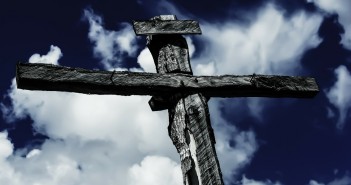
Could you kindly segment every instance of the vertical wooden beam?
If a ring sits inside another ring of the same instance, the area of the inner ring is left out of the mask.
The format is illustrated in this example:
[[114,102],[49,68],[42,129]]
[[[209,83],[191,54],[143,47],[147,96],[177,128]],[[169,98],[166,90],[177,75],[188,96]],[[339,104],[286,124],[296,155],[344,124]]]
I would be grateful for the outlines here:
[[[148,41],[147,45],[154,59],[156,67],[158,73],[172,73],[176,72],[192,74],[189,58],[187,42],[181,35],[177,34],[171,34],[165,35],[150,35],[146,37]],[[165,20],[174,20],[176,19],[175,15],[169,15],[165,16],[158,16],[151,19],[155,22]]]
[[[182,171],[185,185],[223,185],[222,176],[215,149],[215,140],[212,127],[211,127],[207,101],[201,94],[177,94],[168,98],[169,124],[169,135],[177,150],[180,155]],[[183,73],[192,74],[189,57],[188,47],[185,38],[180,35],[151,35],[147,37],[148,42],[147,45],[153,56],[158,73]],[[169,16],[157,16],[151,20],[176,20],[175,15]],[[163,100],[162,108],[166,107]],[[159,97],[153,99],[163,99]],[[159,109],[156,106],[155,110]]]

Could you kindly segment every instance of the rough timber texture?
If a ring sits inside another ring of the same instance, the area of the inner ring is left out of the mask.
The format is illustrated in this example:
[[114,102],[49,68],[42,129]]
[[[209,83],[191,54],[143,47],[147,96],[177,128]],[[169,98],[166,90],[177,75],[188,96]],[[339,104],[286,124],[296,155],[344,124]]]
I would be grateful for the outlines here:
[[[90,94],[105,94],[128,95],[154,95],[152,102],[157,102],[163,106],[163,108],[167,108],[170,96],[176,93],[188,94],[201,93],[207,97],[245,97],[254,96],[277,97],[296,97],[307,98],[315,96],[318,92],[318,86],[313,78],[305,77],[280,76],[258,75],[234,76],[235,75],[213,76],[193,76],[188,74],[174,73],[159,74],[153,73],[116,72],[89,70],[51,65],[52,64],[41,64],[19,63],[17,66],[17,84],[19,88],[33,90],[69,91]],[[160,72],[167,71],[164,67]]]
[[[155,65],[157,66],[157,70],[160,74],[160,71],[178,72],[182,72],[186,73],[191,74],[192,72],[189,61],[188,49],[186,41],[181,35],[157,35],[153,36],[149,36],[150,40],[149,41],[148,47],[150,50],[155,61],[156,59]],[[163,63],[167,63],[167,65],[162,65]]]
[[[207,103],[201,94],[179,93],[175,91],[169,102],[169,116],[170,120],[169,129],[169,134],[181,158],[181,166],[185,185],[223,185],[222,175],[220,169],[214,145],[215,141],[212,128],[210,122]],[[189,58],[188,46],[185,39],[179,35],[155,35],[153,36],[148,36],[148,46],[153,56],[158,73],[162,74],[169,73],[180,73],[192,75]],[[185,86],[186,82],[181,80],[180,85]],[[167,100],[162,100],[162,107]],[[155,100],[163,98],[161,97],[154,97]],[[163,19],[163,17],[157,17],[153,19]]]
[[142,21],[133,21],[133,25],[136,35],[148,35],[167,34],[201,34],[201,30],[197,21],[191,20],[168,20],[152,19],[154,20]]
[[[173,35],[151,35],[147,36],[147,45],[153,57],[156,66],[157,72],[163,74],[167,72],[171,73],[175,73],[179,72],[183,73],[192,74],[189,55],[188,46],[185,39],[180,35],[171,34]],[[152,110],[161,110],[168,109],[167,105],[169,100],[169,95],[163,96],[154,96],[151,100],[150,98],[149,104]],[[177,19],[175,15],[161,15],[150,19],[157,22],[162,21],[174,21]]]
[[[180,35],[170,34],[172,35],[166,35],[151,35],[147,36],[147,45],[153,57],[156,67],[157,72],[161,74],[168,73],[178,73],[176,72],[186,73],[192,75],[192,70],[190,64],[190,60],[189,55],[188,46],[185,39]],[[161,110],[168,109],[169,95],[155,96],[149,100],[149,104],[152,110]],[[174,21],[177,19],[175,15],[161,15],[150,19],[157,22],[164,21]]]

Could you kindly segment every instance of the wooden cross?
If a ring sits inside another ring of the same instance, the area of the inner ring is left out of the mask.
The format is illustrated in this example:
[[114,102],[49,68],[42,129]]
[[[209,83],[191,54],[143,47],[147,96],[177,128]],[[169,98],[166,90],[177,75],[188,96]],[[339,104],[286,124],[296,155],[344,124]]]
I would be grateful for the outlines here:
[[30,90],[65,91],[89,94],[141,95],[153,95],[149,103],[152,110],[161,110],[168,109],[169,115],[168,133],[180,156],[184,185],[223,185],[223,181],[220,168],[215,149],[215,139],[211,125],[207,103],[209,97],[250,97],[254,96],[265,97],[281,97],[312,98],[319,92],[315,79],[307,77],[256,75],[236,76],[232,75],[216,76],[193,76],[189,59],[188,47],[186,41],[180,34],[202,34],[198,22],[189,20],[177,20],[174,15],[161,15],[146,21],[133,21],[134,29],[137,35],[147,35],[147,45],[153,57],[158,73],[113,72],[64,67],[46,64],[40,64],[18,63],[16,71],[17,87]]

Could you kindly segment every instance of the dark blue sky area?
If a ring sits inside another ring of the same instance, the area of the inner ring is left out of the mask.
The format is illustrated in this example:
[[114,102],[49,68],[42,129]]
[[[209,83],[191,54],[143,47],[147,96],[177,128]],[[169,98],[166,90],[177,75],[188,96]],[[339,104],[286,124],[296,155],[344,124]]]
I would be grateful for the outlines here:
[[[318,31],[318,35],[322,40],[317,46],[304,52],[301,58],[301,74],[315,77],[322,91],[313,99],[271,99],[263,98],[266,103],[262,112],[262,119],[258,120],[248,113],[247,98],[227,99],[223,103],[222,116],[231,123],[236,125],[239,130],[254,130],[259,147],[249,164],[240,170],[237,179],[241,179],[243,173],[247,178],[262,181],[269,179],[274,182],[278,181],[285,185],[307,185],[311,179],[328,184],[335,179],[348,176],[351,171],[351,126],[350,109],[348,111],[344,126],[341,130],[335,127],[339,116],[337,107],[330,103],[326,94],[326,90],[330,89],[337,80],[334,70],[343,64],[351,72],[351,51],[341,44],[342,35],[345,31],[343,25],[339,21],[339,14],[323,14],[323,20]],[[134,1],[91,0],[85,1],[15,1],[0,2],[0,18],[1,22],[0,39],[0,62],[1,76],[0,91],[2,104],[10,107],[11,101],[6,95],[11,85],[11,81],[15,76],[15,64],[20,61],[25,61],[35,53],[46,54],[50,45],[60,46],[64,56],[60,61],[61,65],[91,69],[103,67],[98,64],[99,59],[94,58],[91,43],[88,38],[89,24],[83,17],[83,9],[90,9],[103,17],[105,29],[112,30],[119,30],[121,22],[130,22],[135,19],[147,19],[158,14],[170,14],[170,9],[159,5],[159,1],[153,0],[147,2],[142,0]],[[190,18],[205,21],[209,23],[219,23],[230,20],[248,24],[250,19],[249,14],[255,18],[257,10],[268,2],[256,0],[249,1],[241,0],[205,1],[199,1],[174,0],[166,2],[175,5],[181,13]],[[37,132],[31,125],[32,119],[28,117],[10,124],[4,119],[0,119],[0,131],[7,130],[10,138],[16,149],[40,146],[48,137]],[[272,1],[289,17],[296,12],[303,10],[310,13],[321,11],[312,3],[308,3],[303,0]],[[128,63],[124,67],[139,67],[136,57],[127,57]],[[194,44],[197,49],[195,55],[201,53],[202,45],[201,40],[194,38]],[[137,41],[139,46],[138,53],[145,47],[145,39],[140,37]],[[327,106],[337,114],[332,118],[328,117]],[[5,113],[1,112],[3,118]]]

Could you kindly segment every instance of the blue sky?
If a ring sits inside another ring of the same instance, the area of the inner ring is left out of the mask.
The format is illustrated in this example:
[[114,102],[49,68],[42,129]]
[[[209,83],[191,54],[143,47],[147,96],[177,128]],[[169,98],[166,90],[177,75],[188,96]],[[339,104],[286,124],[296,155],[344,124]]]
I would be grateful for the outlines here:
[[186,36],[190,50],[192,67],[195,75],[248,74],[300,75],[315,77],[321,91],[314,99],[230,98],[212,98],[209,102],[212,123],[217,141],[216,148],[226,185],[351,185],[351,110],[351,23],[351,0],[266,0],[262,1],[226,0],[218,2],[208,1],[137,0],[127,1],[68,1],[2,2],[0,6],[1,34],[0,54],[1,74],[0,91],[1,95],[0,150],[0,184],[9,185],[59,185],[94,184],[161,185],[165,184],[180,185],[182,180],[178,155],[167,134],[168,116],[166,111],[152,112],[147,103],[150,97],[144,96],[112,96],[84,95],[75,93],[16,90],[15,78],[15,66],[16,62],[46,63],[90,69],[143,71],[155,72],[153,60],[146,46],[145,37],[136,37],[130,24],[132,20],[148,19],[159,14],[176,14],[179,19],[198,19],[203,35]]

